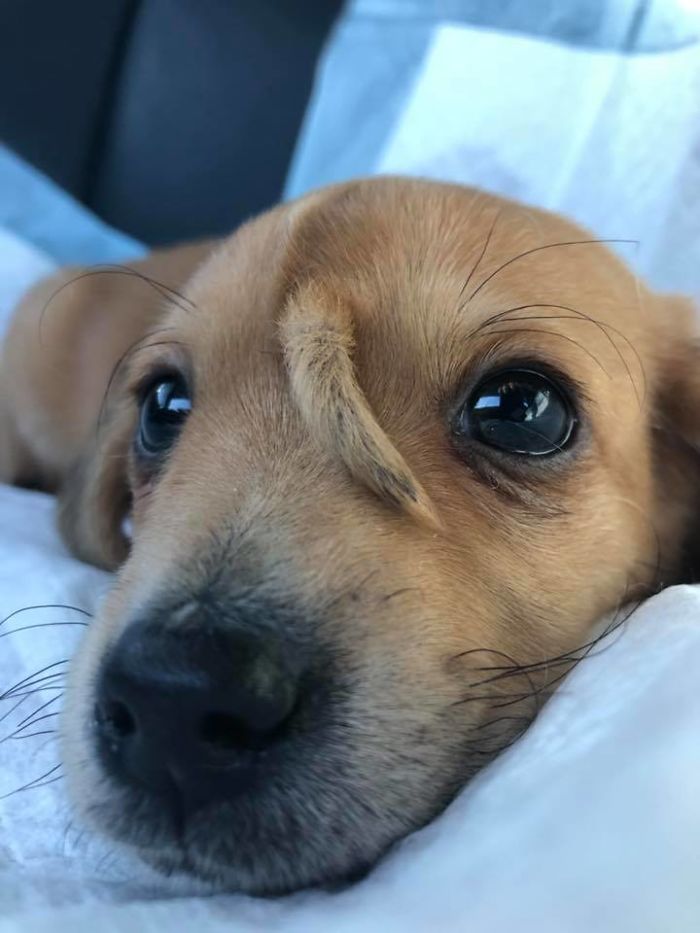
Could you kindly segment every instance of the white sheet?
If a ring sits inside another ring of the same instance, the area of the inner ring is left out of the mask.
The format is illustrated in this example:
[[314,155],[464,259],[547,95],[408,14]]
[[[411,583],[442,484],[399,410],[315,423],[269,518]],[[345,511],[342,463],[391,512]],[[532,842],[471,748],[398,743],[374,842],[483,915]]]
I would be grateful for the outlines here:
[[[0,799],[0,932],[134,930],[255,931],[448,931],[568,933],[588,932],[695,933],[700,927],[700,691],[700,591],[678,587],[646,603],[606,651],[585,661],[572,675],[527,735],[465,790],[440,820],[397,847],[364,882],[341,894],[306,893],[270,903],[241,897],[187,898],[188,884],[167,883],[71,823],[61,781]],[[70,559],[53,531],[51,500],[43,496],[0,487],[0,618],[23,606],[58,601],[91,610],[107,582],[106,576]],[[39,628],[2,635],[30,624],[77,619],[69,610],[43,610],[18,615],[0,628],[0,693],[41,667],[67,658],[80,627]],[[439,38],[485,74],[506,73],[514,55],[529,57],[543,110],[554,114],[555,88],[564,85],[567,57],[531,41],[506,37],[482,47],[466,29],[460,41],[448,32]],[[58,762],[52,734],[4,740],[43,699],[39,693],[12,711],[13,700],[0,700],[0,794],[7,794],[46,772]],[[434,51],[412,98],[423,106],[408,110],[382,163],[384,168],[403,169],[427,170],[413,159],[431,135],[451,132],[450,123],[433,125],[429,94],[437,68],[457,69]],[[0,237],[0,280],[5,298],[50,264],[50,259],[5,235]],[[466,97],[451,121],[466,128],[449,138],[464,149],[473,110],[494,108],[497,81]],[[630,178],[620,175],[620,211],[630,191],[644,190],[630,161]],[[491,140],[495,156],[511,150],[504,123]],[[484,157],[485,182],[499,181]],[[660,225],[639,214],[653,234]],[[558,187],[576,201],[574,185]],[[630,235],[628,228],[598,232]],[[55,717],[37,725],[50,729]],[[412,130],[424,126],[412,143]],[[670,201],[683,200],[677,189]],[[586,205],[573,204],[574,215]],[[685,244],[692,251],[700,239]]]
[[[440,819],[399,846],[366,880],[342,894],[309,893],[269,903],[242,897],[167,900],[156,906],[150,899],[186,893],[188,885],[165,882],[72,824],[61,782],[0,800],[0,917],[0,931],[161,930],[165,923],[180,930],[280,930],[298,933],[472,930],[487,933],[518,929],[552,933],[588,933],[592,930],[679,933],[697,931],[700,914],[700,794],[700,693],[697,688],[700,665],[700,591],[691,586],[666,591],[639,610],[608,648],[580,665],[524,738],[471,784]],[[75,563],[63,550],[52,527],[52,503],[46,496],[0,488],[0,614],[31,603],[61,601],[92,610],[106,581],[102,573]],[[65,656],[76,635],[68,628],[19,631],[0,642],[0,683],[9,684]],[[0,744],[0,792],[7,793],[48,771],[58,761],[52,735]],[[5,628],[73,618],[72,613],[56,611],[16,616]],[[4,736],[39,704],[40,694],[0,723]],[[1,702],[0,717],[12,703]]]
[[639,240],[637,248],[625,247],[624,254],[648,280],[660,287],[676,289],[700,297],[700,54],[697,44],[668,53],[622,56],[618,53],[576,49],[522,37],[515,39],[491,32],[445,27],[436,32],[421,73],[401,117],[378,160],[376,171],[417,174],[474,185],[566,214],[604,237]]

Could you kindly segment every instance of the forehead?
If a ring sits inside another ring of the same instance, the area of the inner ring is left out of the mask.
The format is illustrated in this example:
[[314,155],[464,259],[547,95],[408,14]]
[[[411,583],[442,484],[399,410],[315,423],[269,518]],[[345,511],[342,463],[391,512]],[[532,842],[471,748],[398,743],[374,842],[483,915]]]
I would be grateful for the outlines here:
[[198,309],[192,315],[176,309],[176,321],[197,356],[217,359],[215,370],[227,365],[241,378],[252,368],[265,370],[265,355],[279,358],[277,325],[288,294],[310,279],[322,284],[331,301],[346,304],[354,319],[356,363],[371,395],[373,380],[380,374],[383,392],[388,388],[386,360],[390,352],[391,376],[431,390],[446,391],[463,370],[492,359],[507,361],[509,357],[540,356],[584,382],[599,383],[602,376],[637,377],[647,352],[647,297],[625,265],[600,240],[558,217],[464,188],[398,179],[378,179],[335,188],[262,216],[233,236],[191,282],[188,295]]
[[[197,475],[197,494],[213,525],[255,486],[254,504],[275,498],[276,516],[337,509],[349,526],[360,520],[368,501],[358,484],[351,485],[338,452],[301,415],[285,357],[281,324],[291,298],[313,282],[331,311],[342,308],[353,325],[352,362],[360,389],[379,425],[429,493],[441,517],[449,515],[473,537],[476,526],[463,518],[476,515],[482,529],[490,528],[494,507],[505,520],[492,542],[503,541],[520,516],[467,472],[450,447],[446,418],[481,376],[513,364],[541,362],[582,388],[583,418],[588,424],[585,458],[556,488],[556,496],[586,487],[605,490],[610,467],[635,469],[644,419],[636,416],[653,352],[651,299],[620,260],[589,235],[561,219],[464,189],[426,183],[379,180],[321,193],[299,203],[273,211],[238,231],[197,273],[186,290],[186,303],[173,309],[165,328],[183,349],[194,378],[195,405],[187,429],[192,443],[180,445],[172,463],[173,481]],[[205,464],[208,484],[198,481]],[[364,540],[358,523],[356,543]],[[466,531],[454,538],[464,544]]]

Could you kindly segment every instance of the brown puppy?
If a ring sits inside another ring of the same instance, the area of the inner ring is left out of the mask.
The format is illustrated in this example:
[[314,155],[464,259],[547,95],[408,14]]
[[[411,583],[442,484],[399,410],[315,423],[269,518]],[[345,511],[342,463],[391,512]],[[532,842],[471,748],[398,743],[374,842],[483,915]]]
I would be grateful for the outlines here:
[[[122,569],[74,664],[63,725],[63,752],[74,802],[91,822],[165,869],[182,870],[249,892],[276,892],[349,877],[375,860],[394,841],[431,818],[472,774],[520,733],[605,613],[683,575],[684,541],[695,526],[700,389],[691,307],[681,300],[653,295],[603,244],[560,218],[459,187],[385,178],[335,187],[269,212],[221,244],[175,250],[133,265],[134,273],[66,274],[34,290],[19,309],[2,360],[1,478],[58,489],[62,532],[77,555],[102,566]],[[133,543],[122,532],[128,513],[133,521]]]

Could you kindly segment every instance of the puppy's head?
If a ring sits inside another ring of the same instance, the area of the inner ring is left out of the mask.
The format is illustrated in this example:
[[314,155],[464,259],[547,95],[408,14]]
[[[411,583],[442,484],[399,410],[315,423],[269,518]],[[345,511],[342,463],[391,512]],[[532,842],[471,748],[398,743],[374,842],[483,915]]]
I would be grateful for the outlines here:
[[129,498],[134,540],[114,588],[74,663],[63,748],[75,801],[95,824],[157,864],[251,892],[276,892],[350,877],[442,808],[464,782],[520,733],[605,614],[678,574],[684,538],[693,527],[697,389],[688,307],[650,294],[606,247],[561,219],[456,187],[384,178],[335,188],[273,212],[239,230],[198,272],[114,378],[94,449],[86,453],[65,496],[64,526],[82,554],[108,565],[125,549],[117,503]]

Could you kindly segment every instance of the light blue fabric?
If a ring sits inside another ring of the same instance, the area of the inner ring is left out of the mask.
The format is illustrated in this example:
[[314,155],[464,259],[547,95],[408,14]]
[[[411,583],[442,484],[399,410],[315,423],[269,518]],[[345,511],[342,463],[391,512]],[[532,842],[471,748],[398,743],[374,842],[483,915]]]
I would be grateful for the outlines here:
[[46,177],[20,159],[4,146],[0,145],[0,226],[22,240],[27,241],[39,251],[55,260],[58,264],[119,262],[137,257],[144,253],[144,247],[133,239],[108,227]]
[[[497,3],[483,0],[350,0],[332,35],[320,63],[313,94],[288,177],[285,198],[294,198],[317,186],[374,173],[379,156],[412,91],[436,27],[446,22],[545,38],[572,45],[633,53],[667,50],[696,41],[700,33],[700,10],[684,0],[502,0]],[[514,78],[504,73],[504,82]]]

